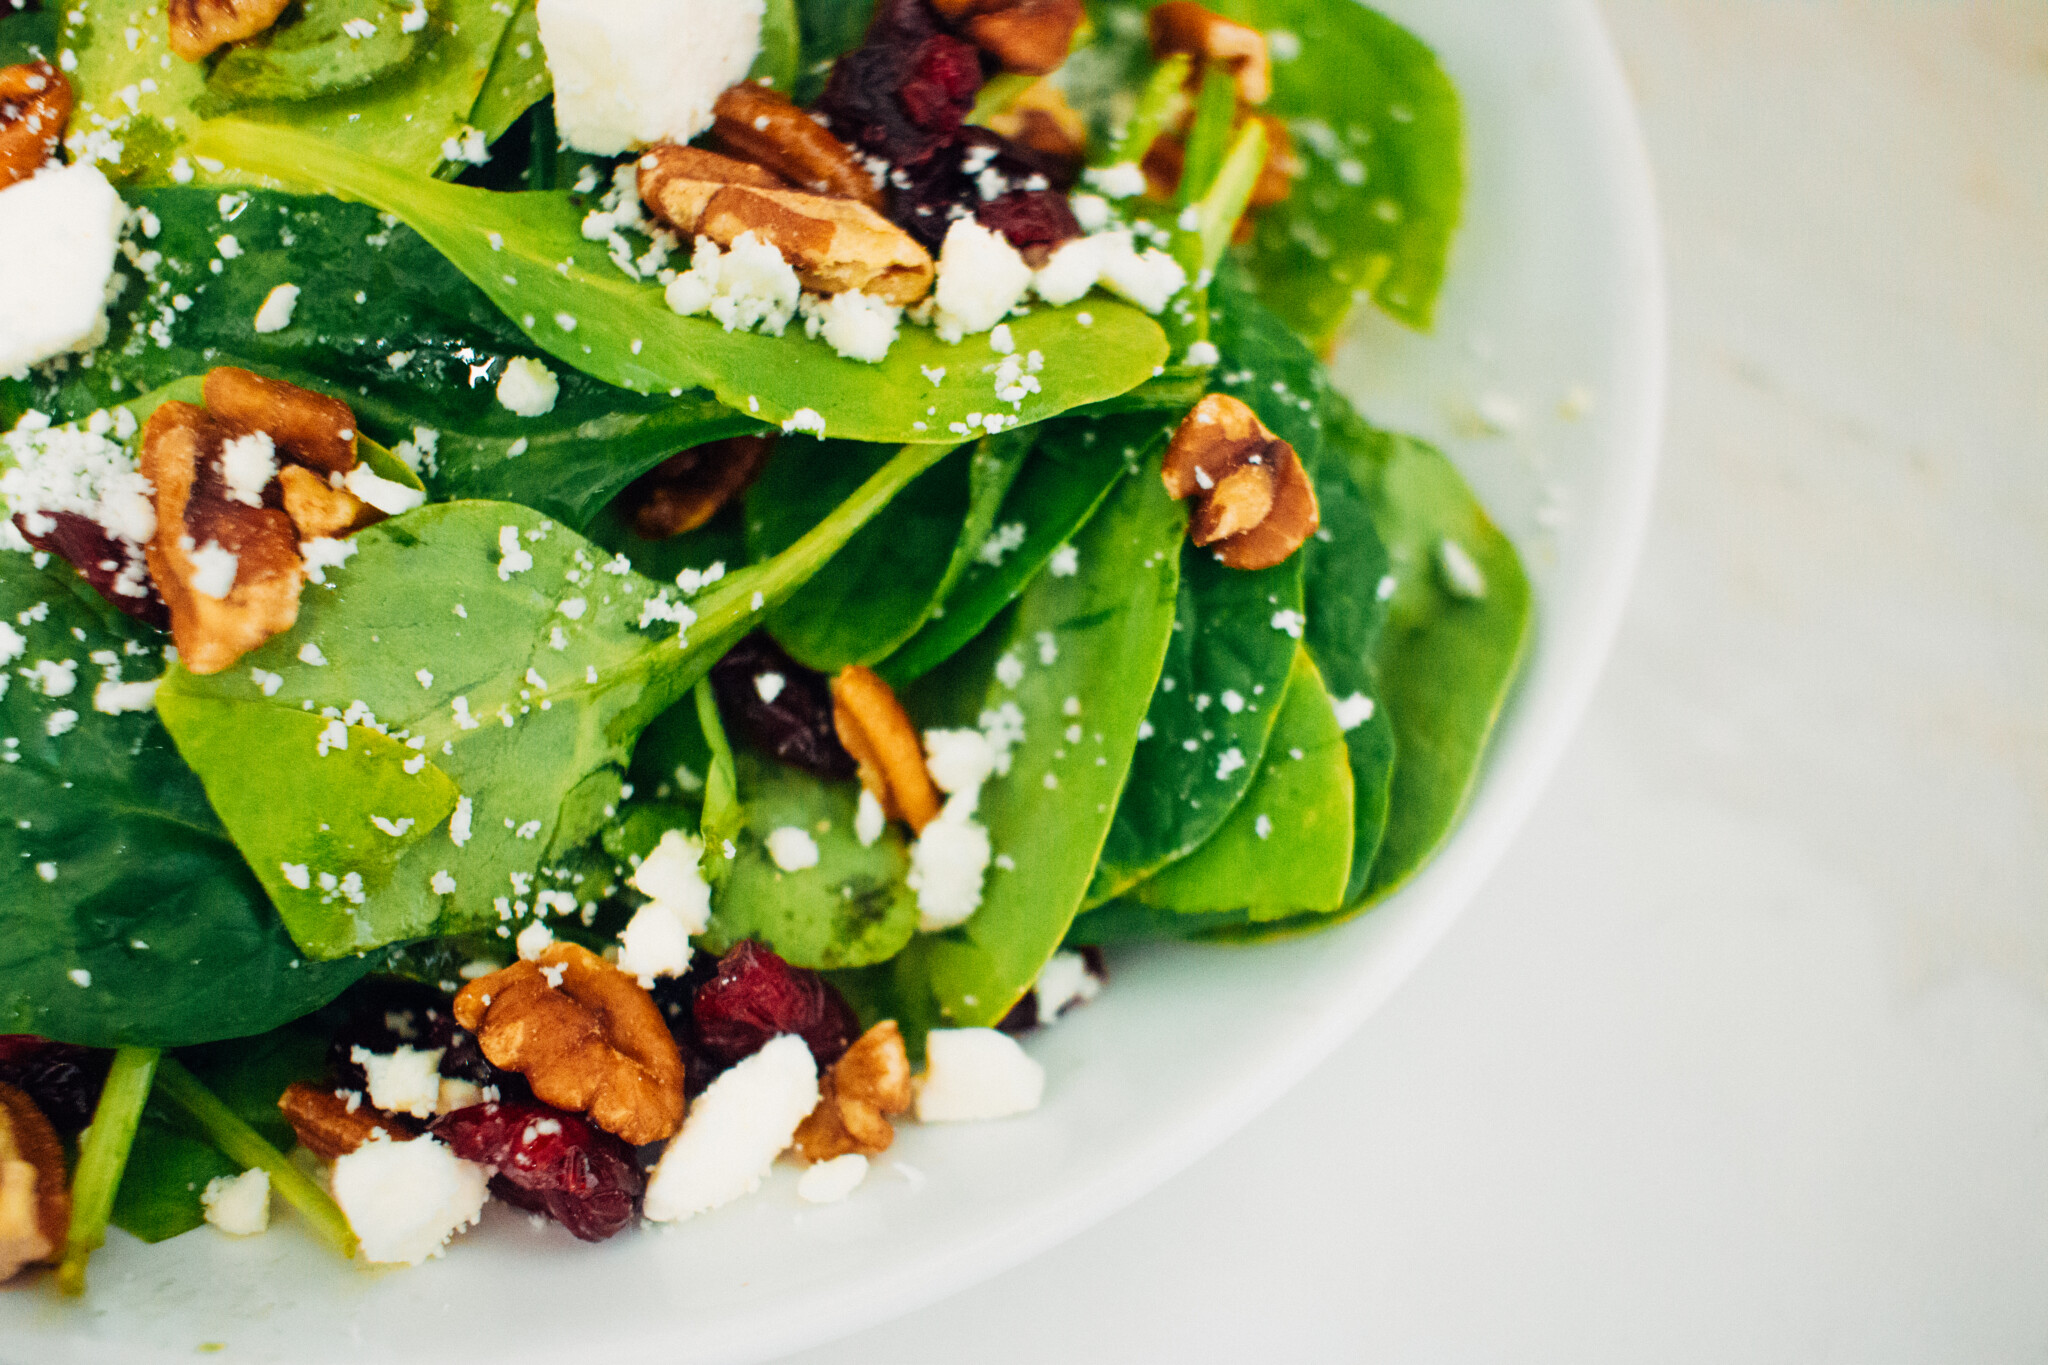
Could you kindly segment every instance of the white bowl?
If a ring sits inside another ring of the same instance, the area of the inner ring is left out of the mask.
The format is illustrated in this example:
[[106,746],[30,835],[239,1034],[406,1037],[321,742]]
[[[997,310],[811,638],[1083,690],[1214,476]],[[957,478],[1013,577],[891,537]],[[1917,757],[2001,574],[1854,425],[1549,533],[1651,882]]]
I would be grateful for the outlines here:
[[[1646,162],[1617,60],[1587,0],[1395,0],[1386,7],[1436,47],[1463,93],[1470,126],[1470,199],[1435,335],[1421,338],[1368,318],[1339,353],[1336,373],[1373,418],[1441,440],[1527,556],[1538,589],[1538,641],[1468,816],[1442,854],[1389,904],[1332,933],[1249,950],[1160,945],[1118,955],[1109,991],[1031,1043],[1050,1074],[1045,1107],[1018,1121],[904,1130],[862,1188],[843,1204],[814,1209],[795,1198],[793,1171],[780,1171],[755,1197],[681,1225],[589,1247],[500,1207],[443,1259],[419,1269],[370,1273],[339,1262],[288,1226],[243,1242],[204,1229],[151,1249],[117,1232],[93,1262],[89,1297],[65,1303],[46,1285],[0,1292],[0,1356],[19,1363],[185,1361],[213,1342],[224,1360],[423,1362],[758,1361],[882,1321],[992,1275],[1101,1219],[1191,1162],[1299,1080],[1396,987],[1462,909],[1536,799],[1594,685],[1619,617],[1648,509],[1662,399],[1664,330],[1658,242]],[[1574,421],[1558,405],[1577,388],[1592,406]]]

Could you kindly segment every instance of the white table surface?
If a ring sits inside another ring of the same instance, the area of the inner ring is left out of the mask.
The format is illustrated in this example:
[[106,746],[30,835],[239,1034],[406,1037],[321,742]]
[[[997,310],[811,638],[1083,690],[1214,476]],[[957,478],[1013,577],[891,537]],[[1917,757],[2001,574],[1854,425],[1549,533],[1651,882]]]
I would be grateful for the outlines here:
[[1674,309],[1673,388],[1665,472],[1639,587],[1601,691],[1542,807],[1473,909],[1394,1001],[1287,1099],[1200,1163],[1096,1230],[980,1288],[797,1360],[802,1365],[1050,1362],[2002,1362],[2048,1358],[2048,6],[1922,0],[1607,0],[1606,9],[1642,107],[1666,218]]

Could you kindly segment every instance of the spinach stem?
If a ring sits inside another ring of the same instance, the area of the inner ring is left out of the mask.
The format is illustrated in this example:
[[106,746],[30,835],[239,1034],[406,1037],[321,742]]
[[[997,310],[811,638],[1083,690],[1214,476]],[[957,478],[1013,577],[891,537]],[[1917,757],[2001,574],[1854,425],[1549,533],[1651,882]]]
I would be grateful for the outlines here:
[[1124,162],[1141,163],[1155,142],[1178,118],[1186,104],[1185,87],[1192,68],[1191,59],[1185,54],[1178,53],[1168,56],[1158,64],[1141,93],[1136,108],[1123,133],[1112,145],[1105,164]]
[[72,1189],[73,1207],[64,1256],[57,1270],[58,1285],[64,1293],[75,1296],[84,1292],[86,1265],[91,1253],[103,1245],[112,1208],[159,1062],[159,1049],[124,1047],[117,1050],[89,1128],[83,1133]]
[[551,99],[544,99],[533,107],[531,115],[528,184],[529,190],[542,191],[555,189],[555,170],[559,153],[558,140]]
[[1208,68],[1201,86],[1194,120],[1187,134],[1183,172],[1176,200],[1183,205],[1197,203],[1208,193],[1225,159],[1237,116],[1237,88],[1235,78],[1219,65]]
[[178,1108],[195,1122],[206,1139],[235,1163],[246,1168],[260,1167],[268,1173],[272,1189],[306,1219],[316,1233],[346,1258],[354,1256],[357,1240],[344,1214],[332,1198],[236,1114],[175,1059],[165,1057],[156,1069],[157,1094]]
[[738,798],[735,759],[722,723],[709,676],[695,683],[694,699],[701,728],[711,755],[699,830],[706,847],[703,855],[708,879],[715,883],[732,864],[723,846],[744,827],[743,811]]
[[1265,126],[1257,119],[1248,119],[1233,142],[1213,182],[1198,205],[1201,272],[1214,271],[1250,201],[1266,162],[1268,149]]

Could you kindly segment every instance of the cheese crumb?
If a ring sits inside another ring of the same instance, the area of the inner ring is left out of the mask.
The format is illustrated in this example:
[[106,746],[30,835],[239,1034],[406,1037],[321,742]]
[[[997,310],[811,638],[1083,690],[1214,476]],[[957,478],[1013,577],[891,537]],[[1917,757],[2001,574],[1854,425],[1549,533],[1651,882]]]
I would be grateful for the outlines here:
[[1447,591],[1454,597],[1466,600],[1477,600],[1486,597],[1487,582],[1483,571],[1467,550],[1458,542],[1449,538],[1442,538],[1436,548],[1436,563]]
[[388,516],[396,516],[423,506],[427,495],[422,491],[379,475],[366,463],[359,463],[344,476],[345,487],[357,498]]
[[298,285],[287,283],[276,286],[268,293],[254,320],[254,330],[260,334],[276,333],[290,326],[301,291]]
[[0,300],[0,376],[68,352],[91,347],[104,332],[108,285],[113,276],[124,207],[116,191],[96,165],[81,161],[68,166],[52,166],[0,192]]
[[805,295],[799,304],[808,337],[821,337],[841,357],[866,363],[878,363],[885,359],[899,332],[902,308],[854,289],[827,297]]
[[760,50],[765,0],[671,0],[667,3],[634,3],[628,0],[541,0],[535,14],[553,83],[557,122],[564,147],[605,157],[660,142],[686,143],[712,125],[712,105],[720,93],[745,78]]
[[477,1222],[486,1200],[490,1168],[458,1158],[448,1147],[429,1135],[404,1142],[378,1136],[335,1161],[331,1178],[332,1194],[358,1237],[361,1256],[369,1262],[417,1264],[439,1255],[452,1236]]
[[770,831],[765,840],[770,857],[783,872],[794,872],[818,866],[821,854],[815,840],[807,830],[793,826],[783,826]]
[[496,399],[507,410],[521,417],[535,418],[552,412],[560,393],[560,381],[547,365],[536,359],[521,356],[510,359],[496,387]]
[[1333,702],[1333,710],[1341,731],[1348,732],[1372,718],[1376,710],[1374,699],[1360,692],[1354,692],[1349,696]]
[[232,590],[238,574],[239,560],[237,555],[221,546],[216,540],[208,540],[206,544],[188,552],[194,568],[189,584],[194,591],[217,600],[225,599]]
[[270,1184],[268,1171],[258,1167],[245,1170],[240,1176],[219,1176],[209,1181],[200,1195],[206,1221],[225,1233],[236,1236],[249,1236],[263,1233],[268,1229]]
[[857,804],[854,826],[856,837],[862,847],[871,847],[884,833],[886,826],[886,815],[881,805],[871,792],[863,788]]
[[717,1207],[755,1190],[819,1099],[816,1066],[809,1048],[799,1036],[782,1034],[714,1080],[690,1107],[683,1128],[665,1150],[648,1182],[643,1213],[652,1221],[677,1221]]
[[274,442],[268,433],[259,431],[249,435],[228,439],[221,448],[220,465],[226,498],[250,507],[262,507],[264,490],[276,476],[278,467]]
[[690,268],[667,283],[664,296],[671,310],[685,317],[708,313],[728,331],[757,330],[780,337],[799,307],[802,293],[798,277],[773,244],[743,231],[724,252],[709,237],[697,237]]
[[973,1121],[1008,1117],[1038,1108],[1046,1081],[1043,1067],[1024,1052],[1014,1039],[992,1028],[932,1030],[927,1037],[927,1070],[917,1079],[915,1111],[920,1122]]
[[363,1068],[367,1076],[370,1101],[380,1110],[426,1118],[434,1116],[439,1093],[439,1067],[444,1049],[419,1050],[402,1044],[392,1054],[378,1053],[356,1045],[350,1052],[350,1060]]
[[144,681],[129,682],[103,681],[96,687],[93,698],[94,709],[103,714],[116,715],[153,709],[159,680],[152,679]]
[[942,341],[957,342],[965,335],[989,331],[1004,319],[1031,287],[1034,272],[1007,240],[970,217],[953,222],[942,244],[933,299],[935,303],[934,326]]
[[702,873],[702,840],[677,830],[669,830],[629,879],[629,885],[649,898],[621,932],[617,965],[650,988],[658,977],[680,975],[688,969],[692,954],[690,938],[707,930],[711,907],[711,888]]
[[819,1204],[839,1202],[851,1194],[862,1182],[868,1172],[869,1164],[865,1155],[855,1152],[811,1165],[798,1180],[798,1195],[806,1201]]

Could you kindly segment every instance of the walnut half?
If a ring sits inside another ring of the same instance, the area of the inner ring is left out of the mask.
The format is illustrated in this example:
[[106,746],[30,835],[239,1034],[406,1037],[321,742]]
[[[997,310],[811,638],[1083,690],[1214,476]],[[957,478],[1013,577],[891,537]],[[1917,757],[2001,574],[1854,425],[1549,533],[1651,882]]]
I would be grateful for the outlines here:
[[1176,499],[1196,499],[1189,532],[1196,545],[1216,545],[1218,557],[1229,567],[1248,570],[1272,567],[1294,553],[1319,526],[1319,509],[1312,484],[1291,445],[1275,436],[1244,403],[1227,395],[1205,396],[1180,424],[1165,455],[1160,473],[1168,494]]
[[886,1019],[865,1032],[821,1079],[820,1102],[797,1128],[793,1143],[806,1161],[821,1162],[854,1152],[873,1157],[892,1145],[894,1132],[890,1117],[908,1111],[913,1101],[910,1064],[898,1023]]
[[171,51],[188,62],[198,62],[222,46],[257,36],[269,29],[289,6],[290,0],[168,0],[168,34]]
[[1271,91],[1269,58],[1264,35],[1256,28],[1230,20],[1190,0],[1170,0],[1153,8],[1147,16],[1150,40],[1155,59],[1182,52],[1194,58],[1198,66],[1194,78],[1199,80],[1202,67],[1211,63],[1233,74],[1241,101],[1255,105],[1264,103]]
[[62,1147],[51,1124],[24,1092],[0,1083],[0,1282],[8,1279],[27,1266],[55,1260],[63,1250],[71,1212],[71,1202]]
[[680,1128],[685,1106],[683,1061],[658,1006],[635,979],[579,945],[558,942],[539,955],[469,983],[454,999],[456,1022],[475,1033],[484,1055],[496,1066],[524,1074],[538,1099],[557,1108],[586,1114],[600,1127],[635,1146],[666,1139]]
[[1083,0],[933,0],[933,7],[963,32],[975,45],[995,57],[1005,70],[1021,74],[1046,75],[1064,63],[1083,17]]
[[47,61],[0,67],[0,189],[31,177],[54,157],[63,137],[73,105],[73,91],[68,79]]

